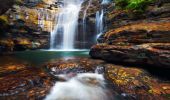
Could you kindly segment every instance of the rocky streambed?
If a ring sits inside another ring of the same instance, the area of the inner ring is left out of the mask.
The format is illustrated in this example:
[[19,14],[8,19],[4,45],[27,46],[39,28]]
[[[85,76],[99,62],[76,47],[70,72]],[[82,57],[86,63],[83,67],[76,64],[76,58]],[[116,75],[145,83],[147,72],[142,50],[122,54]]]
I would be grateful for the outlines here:
[[157,74],[161,74],[161,70],[160,69],[160,73],[154,73],[156,74],[149,73],[149,70],[145,69],[138,68],[131,66],[124,66],[116,64],[111,64],[101,60],[97,60],[86,57],[76,57],[72,58],[61,58],[53,60],[43,64],[43,66],[35,67],[30,67],[30,65],[26,63],[23,63],[15,61],[13,63],[1,64],[0,67],[0,82],[1,80],[0,86],[1,84],[0,91],[0,99],[3,100],[14,100],[18,99],[35,100],[41,100],[47,95],[54,84],[56,82],[63,81],[63,79],[59,79],[54,75],[65,74],[69,74],[86,73],[88,72],[93,73],[97,72],[99,73],[103,73],[104,76],[106,80],[108,90],[108,94],[117,100],[154,100],[168,100],[170,97],[169,98],[170,92],[170,83],[168,79],[164,79],[156,76]]

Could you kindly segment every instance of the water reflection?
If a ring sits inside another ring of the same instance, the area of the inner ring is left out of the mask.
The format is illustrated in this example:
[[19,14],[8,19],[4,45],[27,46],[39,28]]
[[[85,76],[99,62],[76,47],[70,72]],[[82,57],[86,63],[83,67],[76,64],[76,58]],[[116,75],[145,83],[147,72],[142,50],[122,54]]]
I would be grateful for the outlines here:
[[59,58],[63,58],[67,59],[71,57],[89,57],[88,52],[87,50],[81,51],[76,50],[78,51],[48,51],[38,50],[36,51],[30,51],[16,52],[12,55],[4,56],[1,57],[0,60],[1,63],[0,64],[14,63],[18,62],[19,63],[26,62],[34,66],[39,66],[51,60]]

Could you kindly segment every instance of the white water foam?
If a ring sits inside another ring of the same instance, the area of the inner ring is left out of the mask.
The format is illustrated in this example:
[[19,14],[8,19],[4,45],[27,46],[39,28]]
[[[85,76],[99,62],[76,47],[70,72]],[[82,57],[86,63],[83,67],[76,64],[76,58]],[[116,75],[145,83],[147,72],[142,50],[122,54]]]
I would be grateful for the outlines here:
[[82,73],[70,79],[63,75],[61,75],[59,76],[65,77],[67,81],[65,82],[57,82],[52,89],[49,95],[46,96],[45,100],[108,100],[108,98],[105,91],[105,85],[104,78],[102,74],[90,73]]

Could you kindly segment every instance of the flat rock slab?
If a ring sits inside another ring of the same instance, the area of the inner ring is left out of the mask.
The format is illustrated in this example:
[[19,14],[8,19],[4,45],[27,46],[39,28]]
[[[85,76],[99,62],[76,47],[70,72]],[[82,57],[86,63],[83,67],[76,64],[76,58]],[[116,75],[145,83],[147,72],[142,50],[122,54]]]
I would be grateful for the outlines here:
[[72,58],[64,59],[66,58],[60,59],[59,59],[52,61],[48,63],[47,63],[46,67],[51,73],[56,74],[66,74],[71,72],[76,73],[83,73],[90,72],[94,73],[96,68],[97,67],[102,65],[103,63],[104,65],[104,61],[100,60],[96,60],[87,58],[80,58],[76,57],[78,58]]
[[126,46],[114,45],[100,44],[96,45],[91,48],[90,54],[93,58],[97,58],[112,62],[122,62],[126,63],[135,64],[150,65],[162,68],[170,68],[170,43],[149,43],[145,44],[137,45]]

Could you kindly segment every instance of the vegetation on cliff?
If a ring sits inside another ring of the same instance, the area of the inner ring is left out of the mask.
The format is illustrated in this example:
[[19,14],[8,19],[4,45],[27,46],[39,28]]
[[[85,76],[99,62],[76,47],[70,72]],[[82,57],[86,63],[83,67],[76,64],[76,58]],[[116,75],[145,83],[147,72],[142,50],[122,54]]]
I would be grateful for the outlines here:
[[148,6],[156,1],[154,0],[115,0],[115,5],[116,9],[125,11],[126,13],[127,11],[128,16],[131,17],[135,18],[139,18],[146,12],[148,7],[150,7]]
[[116,5],[116,8],[125,10],[129,10],[135,12],[144,12],[149,4],[153,3],[155,0],[117,0],[115,1]]

